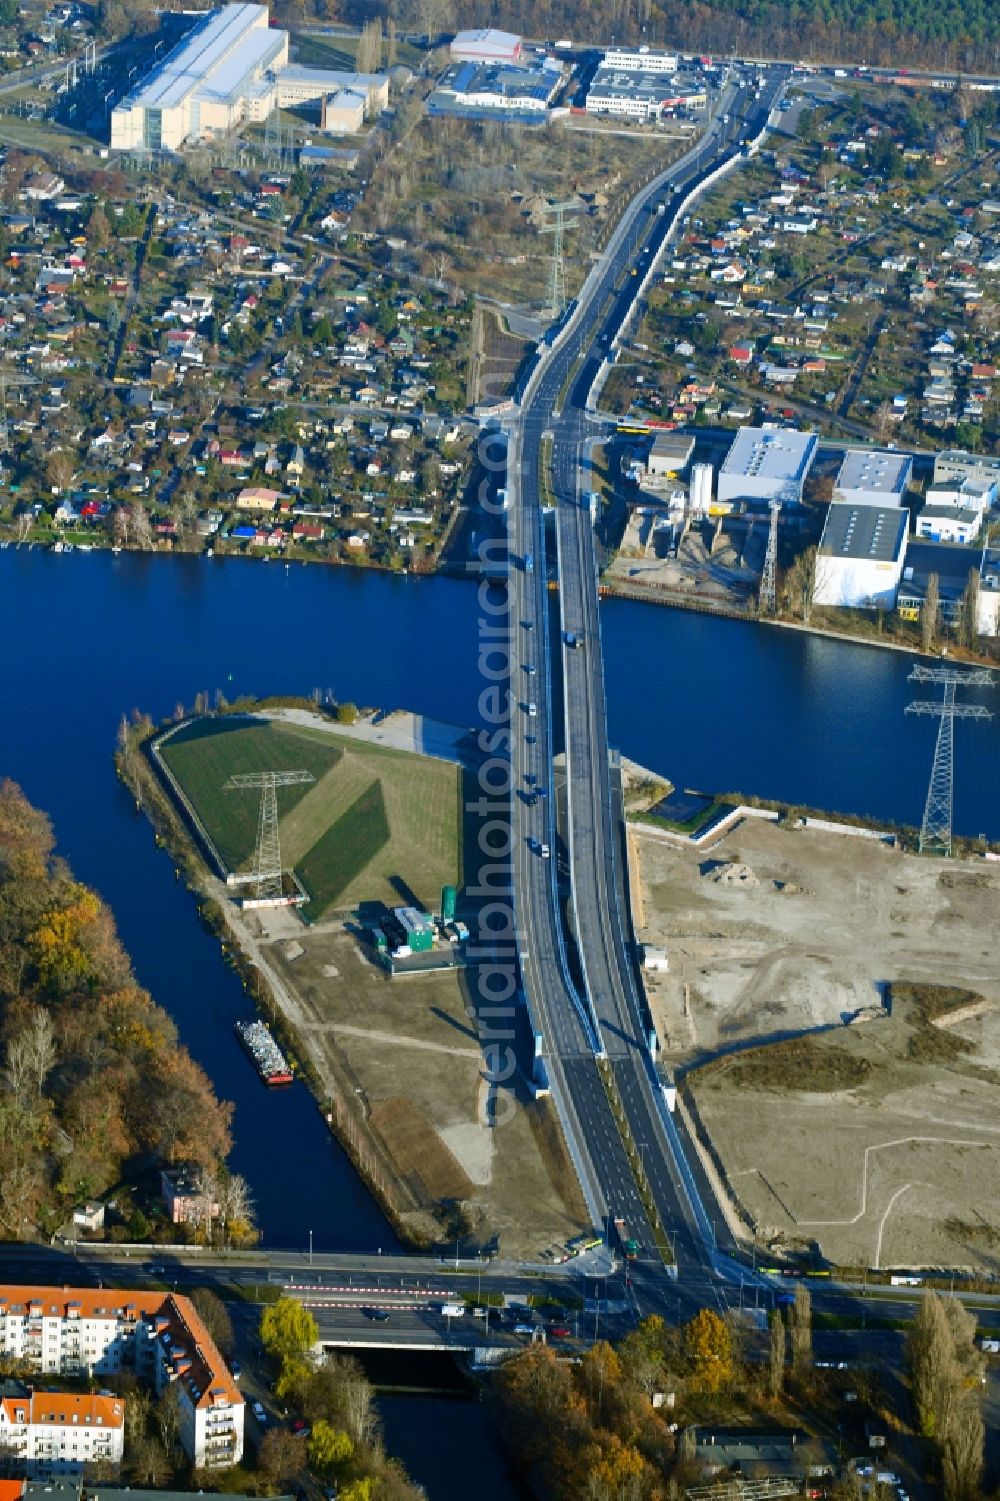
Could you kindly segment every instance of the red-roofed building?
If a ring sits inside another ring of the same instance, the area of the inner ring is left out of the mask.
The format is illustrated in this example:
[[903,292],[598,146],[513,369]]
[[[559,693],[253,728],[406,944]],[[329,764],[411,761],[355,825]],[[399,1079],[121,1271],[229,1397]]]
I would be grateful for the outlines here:
[[[159,1392],[175,1383],[180,1399],[180,1442],[196,1467],[228,1467],[238,1462],[243,1452],[244,1401],[227,1367],[190,1299],[155,1291],[0,1285],[0,1355],[22,1363],[37,1373],[88,1377],[130,1372]],[[4,1419],[0,1416],[0,1453],[4,1447]]]
[[97,1462],[114,1465],[121,1463],[123,1452],[125,1400],[120,1396],[58,1391],[37,1391],[27,1388],[24,1394],[0,1398],[0,1448],[8,1465],[18,1468],[29,1478],[80,1473],[87,1465]]

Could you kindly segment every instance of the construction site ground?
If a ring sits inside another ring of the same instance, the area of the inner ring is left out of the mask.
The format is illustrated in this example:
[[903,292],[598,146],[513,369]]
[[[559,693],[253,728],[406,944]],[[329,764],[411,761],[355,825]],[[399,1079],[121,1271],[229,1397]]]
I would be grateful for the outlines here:
[[463,1206],[473,1240],[484,1246],[498,1237],[502,1255],[536,1260],[589,1224],[551,1100],[533,1101],[519,1073],[500,1086],[491,1084],[474,1006],[469,1013],[469,975],[463,970],[388,976],[358,941],[356,923],[338,917],[306,928],[287,909],[240,913],[229,904],[229,921],[241,930],[241,944],[263,968],[316,1073],[330,1091],[355,1100],[415,1201],[402,1223],[416,1235],[440,1239],[441,1223],[433,1213],[446,1205]]
[[[764,1241],[815,1242],[835,1262],[959,1266],[1000,1264],[1000,954],[992,940],[1000,891],[1000,868],[993,864],[906,855],[868,839],[746,820],[707,850],[637,824],[632,827],[636,936],[667,951],[670,973],[646,976],[651,1003],[667,1059],[681,1074],[733,1198]],[[916,1005],[890,995],[893,981],[965,989],[983,1001],[936,1024]]]
[[693,521],[685,531],[675,556],[670,556],[674,526],[662,524],[660,515],[633,509],[627,524],[620,550],[605,573],[608,580],[660,589],[667,595],[687,597],[693,601],[724,606],[744,606],[759,588],[767,537],[766,521],[758,520],[751,529],[743,518],[709,518]]

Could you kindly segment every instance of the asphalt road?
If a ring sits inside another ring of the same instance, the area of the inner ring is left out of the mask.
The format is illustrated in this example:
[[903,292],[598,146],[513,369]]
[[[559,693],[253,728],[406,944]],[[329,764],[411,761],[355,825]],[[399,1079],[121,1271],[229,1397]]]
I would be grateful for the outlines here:
[[[642,1247],[634,1281],[652,1296],[663,1277],[654,1239],[595,1057],[606,1057],[659,1219],[671,1238],[685,1289],[713,1290],[717,1270],[711,1233],[660,1091],[646,1045],[647,1022],[632,963],[619,841],[621,822],[614,805],[608,755],[593,529],[578,492],[582,447],[592,431],[587,401],[606,357],[631,316],[647,275],[675,224],[683,198],[762,131],[787,79],[786,70],[772,70],[758,95],[753,84],[728,86],[703,137],[691,151],[641,191],[630,204],[583,289],[565,329],[533,374],[510,432],[508,488],[514,492],[511,513],[511,588],[518,635],[512,672],[517,697],[524,695],[512,744],[516,786],[529,788],[551,779],[555,662],[562,678],[568,782],[566,848],[556,847],[553,799],[514,799],[515,877],[523,982],[536,1031],[541,1031],[554,1093],[595,1219],[622,1216]],[[550,651],[544,580],[543,463],[556,513],[562,637],[558,657]],[[577,964],[570,970],[557,868],[564,861]]]

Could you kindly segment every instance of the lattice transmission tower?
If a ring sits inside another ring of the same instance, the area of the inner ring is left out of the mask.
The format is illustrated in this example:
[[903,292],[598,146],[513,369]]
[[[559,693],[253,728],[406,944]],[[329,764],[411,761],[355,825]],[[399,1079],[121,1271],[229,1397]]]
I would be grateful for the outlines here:
[[919,840],[919,851],[951,857],[954,772],[954,721],[956,717],[970,719],[990,719],[993,715],[981,704],[956,704],[956,691],[958,687],[993,686],[992,673],[985,669],[964,671],[954,668],[933,668],[917,665],[910,674],[910,681],[939,684],[944,688],[941,701],[918,700],[906,705],[906,712],[929,716],[939,716],[940,721]]
[[759,610],[762,615],[774,615],[776,611],[776,571],[778,518],[782,504],[780,500],[769,501],[770,518],[769,529],[759,596]]
[[562,314],[567,302],[566,293],[564,251],[564,238],[567,227],[574,227],[572,220],[567,226],[566,214],[579,210],[580,204],[578,198],[546,205],[545,213],[553,216],[552,222],[541,225],[541,232],[553,234],[553,250],[550,270],[547,313],[555,320]]
[[314,782],[314,775],[306,770],[233,774],[224,785],[223,791],[250,789],[260,790],[260,803],[253,871],[237,877],[238,882],[254,883],[256,897],[261,900],[277,899],[283,895],[283,887],[277,805],[276,788]]

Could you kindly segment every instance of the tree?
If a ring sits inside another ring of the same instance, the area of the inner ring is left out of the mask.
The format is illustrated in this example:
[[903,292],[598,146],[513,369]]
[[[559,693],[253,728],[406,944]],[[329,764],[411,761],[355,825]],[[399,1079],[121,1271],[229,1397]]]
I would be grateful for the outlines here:
[[262,1315],[260,1329],[262,1343],[269,1354],[284,1361],[303,1357],[318,1341],[318,1327],[311,1313],[295,1299],[288,1296],[283,1296],[275,1303],[267,1307]]
[[942,1480],[946,1501],[972,1501],[979,1493],[982,1476],[985,1432],[978,1400],[974,1392],[966,1392],[956,1406],[942,1444]]
[[971,568],[962,600],[959,624],[959,636],[962,645],[972,649],[977,643],[979,632],[980,574],[976,568]]
[[804,1381],[810,1372],[812,1363],[812,1320],[811,1295],[807,1287],[801,1286],[797,1289],[789,1323],[792,1367],[797,1380]]
[[179,1454],[182,1419],[179,1390],[175,1382],[171,1382],[162,1392],[153,1409],[153,1418],[165,1453],[169,1461],[173,1462]]
[[342,1430],[338,1430],[325,1420],[318,1420],[314,1426],[307,1445],[310,1467],[325,1479],[332,1479],[338,1468],[352,1458],[354,1451],[354,1446],[348,1434]]
[[351,702],[339,703],[335,714],[339,724],[353,725],[357,720],[359,711],[357,705]]
[[930,651],[935,643],[939,627],[940,605],[939,578],[937,572],[932,572],[928,577],[920,618],[922,647],[926,651]]
[[105,249],[111,242],[111,231],[107,216],[102,206],[98,202],[93,208],[87,223],[86,234],[88,246],[98,249]]
[[357,70],[361,73],[374,73],[381,67],[383,38],[381,20],[377,18],[373,18],[364,24],[360,37],[357,52]]
[[786,1345],[786,1332],[782,1310],[779,1308],[774,1311],[769,1330],[768,1379],[768,1395],[775,1400],[781,1397],[784,1389]]
[[292,1434],[287,1428],[269,1428],[264,1435],[258,1451],[258,1469],[269,1485],[276,1488],[301,1473],[305,1465],[307,1451],[304,1436]]
[[227,1355],[232,1351],[234,1344],[234,1331],[229,1313],[220,1297],[211,1288],[203,1287],[194,1290],[190,1297],[209,1334],[222,1354]]
[[685,1327],[684,1336],[685,1351],[691,1364],[691,1378],[694,1389],[709,1393],[717,1393],[725,1389],[731,1381],[733,1370],[732,1344],[730,1330],[722,1318],[709,1309],[701,1309]]
[[50,453],[46,461],[45,472],[47,485],[53,493],[59,493],[71,483],[74,470],[74,464],[72,458],[65,450],[57,448]]
[[974,1342],[977,1315],[952,1298],[947,1300],[930,1291],[921,1300],[909,1339],[907,1351],[912,1391],[919,1427],[924,1436],[934,1439],[940,1451],[944,1489],[948,1501],[965,1501],[977,1492],[982,1470],[984,1433],[978,1398],[984,1361]]
[[219,1206],[219,1217],[226,1243],[250,1244],[258,1237],[254,1224],[253,1200],[247,1180],[241,1175],[231,1174],[219,1184],[217,1202]]
[[817,571],[820,566],[818,549],[814,546],[810,546],[797,556],[785,575],[783,583],[783,594],[788,607],[808,625],[815,599]]
[[130,1478],[145,1487],[157,1488],[162,1486],[170,1474],[170,1465],[167,1454],[161,1441],[153,1435],[144,1435],[134,1444],[131,1463],[129,1467]]

